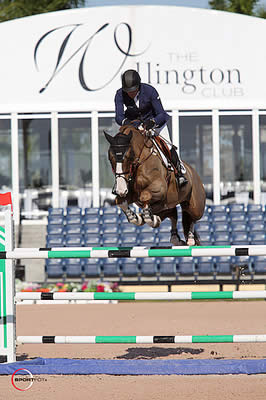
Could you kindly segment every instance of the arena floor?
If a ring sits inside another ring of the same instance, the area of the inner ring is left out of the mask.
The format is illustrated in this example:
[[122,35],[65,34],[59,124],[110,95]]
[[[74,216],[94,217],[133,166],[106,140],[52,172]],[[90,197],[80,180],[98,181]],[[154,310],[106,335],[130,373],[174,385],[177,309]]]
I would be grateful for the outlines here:
[[[196,335],[219,334],[266,334],[266,301],[197,301],[195,302],[122,302],[118,304],[56,305],[21,305],[17,307],[17,335]],[[61,376],[44,375],[46,381],[35,382],[27,392],[20,392],[12,387],[10,376],[0,376],[0,387],[1,399],[46,399],[48,394],[50,399],[92,399],[96,396],[102,400],[109,399],[149,399],[154,400],[166,398],[182,400],[187,398],[191,400],[220,399],[265,400],[266,386],[266,375],[182,376],[110,376],[106,375],[84,376]],[[159,359],[266,359],[266,343],[234,343],[195,344],[176,344],[146,345],[124,344],[66,344],[62,345],[48,344],[26,344],[17,346],[18,360],[38,357],[53,358],[81,358],[133,360],[138,359],[154,360]]]

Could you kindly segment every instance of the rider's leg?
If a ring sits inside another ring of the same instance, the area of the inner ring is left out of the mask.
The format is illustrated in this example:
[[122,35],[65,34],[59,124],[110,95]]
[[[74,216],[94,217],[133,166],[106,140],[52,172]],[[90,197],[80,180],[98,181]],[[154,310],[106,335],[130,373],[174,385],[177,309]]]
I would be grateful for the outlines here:
[[186,171],[185,167],[180,159],[175,147],[173,146],[171,149],[171,155],[172,161],[177,171],[177,173],[176,178],[178,186],[180,187],[188,183],[188,181],[184,175],[186,172]]

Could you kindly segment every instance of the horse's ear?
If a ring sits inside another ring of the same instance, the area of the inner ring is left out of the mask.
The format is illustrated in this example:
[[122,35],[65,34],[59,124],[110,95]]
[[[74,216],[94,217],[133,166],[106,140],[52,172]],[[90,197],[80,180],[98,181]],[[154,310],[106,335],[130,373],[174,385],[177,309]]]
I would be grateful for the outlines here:
[[113,143],[113,137],[110,135],[105,131],[104,130],[104,134],[107,141],[111,144]]

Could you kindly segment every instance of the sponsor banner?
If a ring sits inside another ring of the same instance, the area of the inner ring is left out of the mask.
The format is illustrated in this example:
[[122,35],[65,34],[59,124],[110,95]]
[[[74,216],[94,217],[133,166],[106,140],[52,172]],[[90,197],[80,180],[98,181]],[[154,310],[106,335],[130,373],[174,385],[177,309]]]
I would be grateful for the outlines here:
[[262,19],[218,11],[167,6],[114,6],[108,7],[84,8],[44,14],[15,20],[0,24],[1,42],[1,62],[0,66],[1,86],[1,108],[39,107],[40,110],[46,106],[58,110],[93,109],[114,110],[113,100],[116,91],[120,86],[122,73],[127,69],[133,68],[138,70],[143,81],[157,87],[165,106],[170,108],[195,107],[232,107],[242,105],[256,106],[265,104],[265,97],[262,88],[266,87],[266,60],[260,42],[266,33],[266,21]]

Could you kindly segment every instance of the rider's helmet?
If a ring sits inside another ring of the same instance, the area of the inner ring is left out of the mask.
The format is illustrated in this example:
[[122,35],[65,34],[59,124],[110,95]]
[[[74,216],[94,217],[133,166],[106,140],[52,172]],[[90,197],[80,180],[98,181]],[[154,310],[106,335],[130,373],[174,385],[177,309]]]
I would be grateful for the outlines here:
[[140,85],[141,81],[141,80],[140,76],[138,72],[134,70],[128,70],[124,72],[122,76],[122,87],[123,91],[128,92],[132,92],[138,89]]

